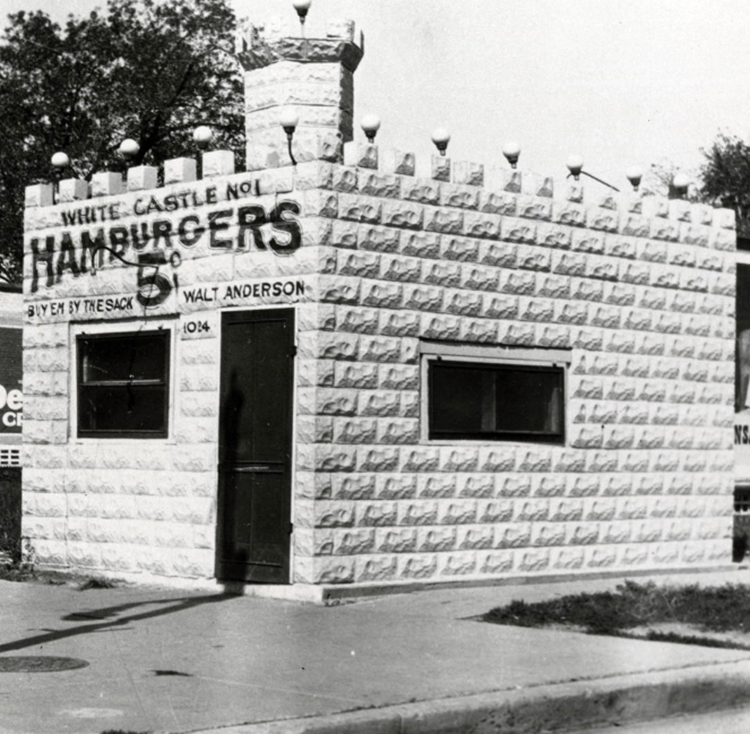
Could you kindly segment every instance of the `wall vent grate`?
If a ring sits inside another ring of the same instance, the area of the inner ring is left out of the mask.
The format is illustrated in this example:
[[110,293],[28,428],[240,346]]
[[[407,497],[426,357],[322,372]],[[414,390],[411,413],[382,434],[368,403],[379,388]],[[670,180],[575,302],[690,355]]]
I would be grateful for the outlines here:
[[19,448],[0,448],[0,467],[21,467],[21,452]]

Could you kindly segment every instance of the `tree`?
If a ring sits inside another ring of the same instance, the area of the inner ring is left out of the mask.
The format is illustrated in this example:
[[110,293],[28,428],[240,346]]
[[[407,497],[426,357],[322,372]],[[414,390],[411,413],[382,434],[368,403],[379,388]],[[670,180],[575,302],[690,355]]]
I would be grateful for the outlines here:
[[242,78],[233,47],[235,16],[227,0],[109,0],[106,13],[94,12],[84,19],[70,16],[63,29],[42,12],[11,14],[0,48],[0,280],[19,281],[22,250],[24,192],[27,185],[51,179],[50,158],[58,150],[69,155],[72,169],[64,175],[88,179],[99,170],[123,170],[125,164],[116,151],[124,138],[134,138],[141,148],[132,163],[157,164],[169,158],[188,155],[193,148],[192,133],[197,125],[209,125],[215,132],[215,146],[232,150],[244,161],[244,126]]
[[736,135],[721,132],[708,149],[702,149],[704,160],[700,173],[702,182],[701,190],[704,200],[735,210],[736,214],[738,235],[750,238],[750,146]]

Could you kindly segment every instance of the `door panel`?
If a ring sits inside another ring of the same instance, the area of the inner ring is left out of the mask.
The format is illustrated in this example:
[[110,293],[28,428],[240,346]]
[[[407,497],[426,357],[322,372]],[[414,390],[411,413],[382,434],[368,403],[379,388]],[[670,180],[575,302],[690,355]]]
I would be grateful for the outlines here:
[[218,543],[217,548],[217,577],[226,580],[278,583],[289,583],[290,527],[294,333],[294,312],[290,309],[223,313],[222,334]]

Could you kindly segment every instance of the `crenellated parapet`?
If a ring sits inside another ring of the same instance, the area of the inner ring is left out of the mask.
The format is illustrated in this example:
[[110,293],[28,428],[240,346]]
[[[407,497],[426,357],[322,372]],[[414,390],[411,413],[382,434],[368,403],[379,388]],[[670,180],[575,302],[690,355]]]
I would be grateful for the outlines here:
[[[135,166],[128,169],[126,175],[116,172],[106,171],[94,173],[90,182],[80,179],[62,179],[56,188],[53,184],[37,184],[26,188],[25,207],[43,207],[95,198],[120,195],[129,192],[145,191],[158,188],[159,168],[152,166]],[[165,161],[163,168],[163,180],[165,186],[176,184],[189,184],[198,181],[196,160],[192,158],[182,157]],[[230,151],[216,150],[201,155],[202,179],[211,179],[217,176],[227,176],[235,173],[235,163],[234,154]]]
[[[723,231],[716,245],[718,249],[734,250],[734,211],[686,201],[634,192],[612,192],[595,185],[549,177],[497,165],[493,166],[436,155],[418,159],[412,152],[352,141],[344,146],[344,163],[324,166],[311,165],[307,162],[250,172],[245,176],[258,180],[257,193],[268,188],[263,181],[284,180],[288,189],[309,187],[308,175],[326,171],[328,176],[314,183],[347,193],[353,191],[426,205],[479,211],[576,227],[589,227],[600,231],[672,241],[684,238],[688,244],[706,245],[706,227]],[[56,188],[51,184],[37,184],[27,187],[25,205],[29,209],[158,189],[159,169],[151,166],[136,166],[128,169],[126,174],[106,171],[95,173],[90,182],[79,179],[63,179]],[[233,152],[218,150],[201,154],[202,177],[198,179],[196,159],[184,157],[165,161],[163,168],[164,187],[191,184],[236,175]]]

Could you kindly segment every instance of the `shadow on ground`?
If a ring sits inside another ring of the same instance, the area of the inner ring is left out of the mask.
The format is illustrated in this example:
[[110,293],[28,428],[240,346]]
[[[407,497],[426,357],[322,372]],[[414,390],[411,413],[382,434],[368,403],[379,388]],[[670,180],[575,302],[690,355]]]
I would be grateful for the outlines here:
[[[16,651],[65,639],[94,633],[109,629],[122,627],[130,623],[185,611],[195,607],[224,601],[234,598],[232,595],[222,594],[190,597],[177,599],[149,601],[119,605],[70,614],[61,619],[66,622],[75,622],[85,620],[103,620],[66,629],[58,629],[45,630],[44,633],[0,645],[0,654]],[[127,614],[141,607],[159,605],[159,608],[137,613]]]

